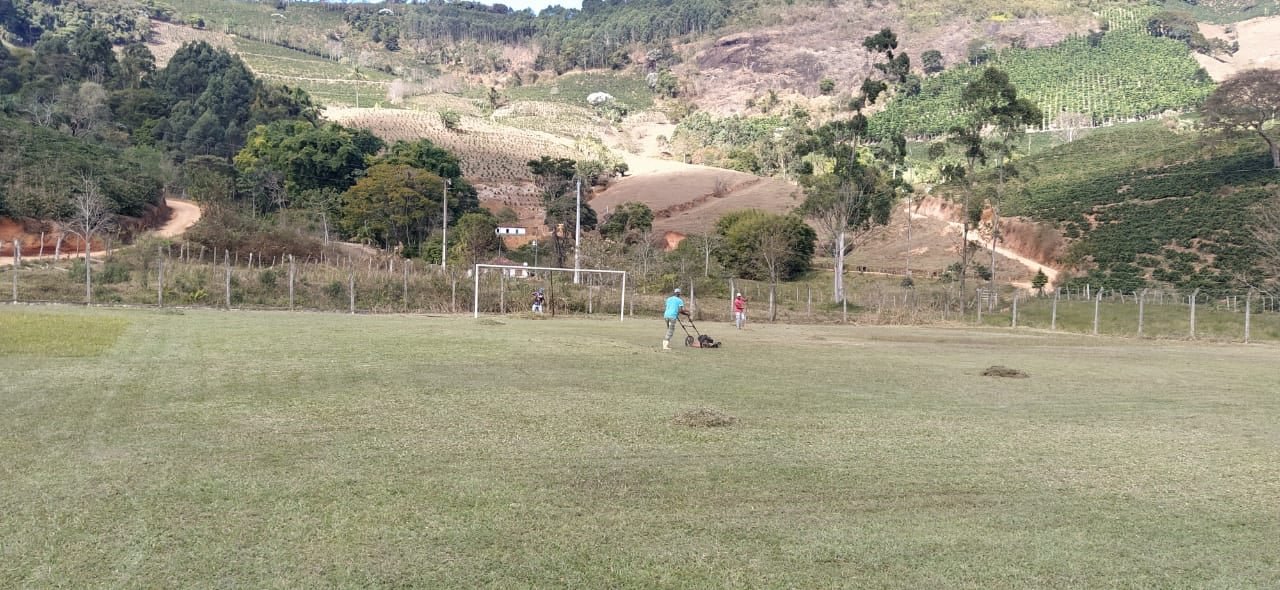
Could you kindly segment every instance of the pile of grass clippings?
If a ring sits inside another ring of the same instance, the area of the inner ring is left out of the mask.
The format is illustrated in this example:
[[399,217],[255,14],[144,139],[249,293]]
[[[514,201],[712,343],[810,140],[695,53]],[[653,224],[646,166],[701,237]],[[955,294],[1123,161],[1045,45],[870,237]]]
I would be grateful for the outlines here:
[[981,374],[985,376],[1015,378],[1027,378],[1030,376],[1023,371],[1002,366],[996,365],[988,368]]
[[678,425],[697,428],[724,427],[733,425],[738,420],[734,417],[714,409],[706,408],[699,408],[681,412],[673,417],[673,422]]

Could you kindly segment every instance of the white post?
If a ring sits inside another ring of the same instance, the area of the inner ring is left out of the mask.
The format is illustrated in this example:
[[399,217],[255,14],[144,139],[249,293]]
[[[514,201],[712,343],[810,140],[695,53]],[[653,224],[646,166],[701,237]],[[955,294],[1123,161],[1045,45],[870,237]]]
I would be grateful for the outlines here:
[[627,274],[624,272],[622,275],[622,289],[619,316],[620,321],[624,321],[624,312],[626,305],[626,284]]
[[224,257],[223,261],[225,269],[225,291],[224,289],[226,306],[228,310],[231,308],[231,294],[230,287],[231,271],[229,251],[230,250],[224,249]]
[[1103,294],[1103,290],[1099,288],[1095,300],[1095,305],[1093,321],[1093,330],[1092,334],[1096,336],[1099,332],[1099,312],[1100,304]]
[[1244,343],[1248,344],[1250,339],[1251,317],[1251,301],[1253,293],[1252,288],[1248,293],[1246,299],[1244,325]]
[[1052,302],[1051,311],[1051,331],[1056,331],[1056,321],[1057,307],[1059,299],[1061,292],[1060,290],[1055,290],[1055,296]]
[[1012,311],[1011,328],[1017,328],[1018,310],[1017,306],[1019,296],[1015,293],[1012,303]]
[[1137,335],[1139,338],[1143,338],[1144,326],[1145,304],[1145,300],[1148,289],[1144,289],[1139,296],[1138,307],[1138,326]]
[[163,296],[164,274],[164,257],[159,255],[157,262],[158,271],[157,284],[157,307],[163,307]]
[[1190,304],[1190,338],[1195,340],[1196,334],[1196,301],[1198,298],[1199,287],[1192,293]]
[[476,264],[474,268],[473,306],[473,317],[478,319],[478,305],[479,299],[478,295],[479,291],[479,271],[480,265]]
[[20,245],[17,239],[14,239],[13,268],[14,273],[13,278],[12,301],[15,305],[18,301],[18,270],[20,266],[20,260],[21,256]]
[[442,253],[441,266],[442,270],[447,270],[447,232],[448,212],[447,208],[448,190],[451,183],[449,178],[444,179],[442,206]]
[[575,230],[574,274],[574,284],[580,284],[580,239],[581,233],[580,229],[581,219],[581,179],[579,178],[576,185],[576,207]]

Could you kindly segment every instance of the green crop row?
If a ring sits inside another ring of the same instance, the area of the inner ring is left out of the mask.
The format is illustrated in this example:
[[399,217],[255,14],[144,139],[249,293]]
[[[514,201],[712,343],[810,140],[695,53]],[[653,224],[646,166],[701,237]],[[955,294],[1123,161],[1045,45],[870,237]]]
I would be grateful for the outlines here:
[[1189,54],[1185,44],[1137,32],[1119,31],[1109,33],[1092,43],[1088,37],[1072,37],[1053,47],[1030,49],[1009,49],[1001,53],[989,64],[957,67],[925,80],[918,95],[896,97],[885,110],[871,118],[870,127],[873,134],[881,136],[897,133],[919,136],[939,136],[960,122],[964,113],[959,98],[963,87],[977,78],[987,66],[996,67],[1007,73],[1021,95],[1037,104],[1044,114],[1040,128],[1060,128],[1066,125],[1089,126],[1138,119],[1170,110],[1186,110],[1199,104],[1212,89],[1212,82]]

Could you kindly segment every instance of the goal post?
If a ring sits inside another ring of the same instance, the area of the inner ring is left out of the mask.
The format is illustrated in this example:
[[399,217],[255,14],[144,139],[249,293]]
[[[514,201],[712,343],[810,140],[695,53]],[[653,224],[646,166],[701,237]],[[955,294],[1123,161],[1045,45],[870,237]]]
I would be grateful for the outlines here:
[[616,270],[550,267],[515,265],[483,264],[475,264],[473,275],[474,284],[473,291],[473,317],[479,318],[480,292],[480,279],[481,271],[485,269],[496,269],[501,270],[505,273],[526,273],[530,271],[562,272],[573,273],[598,273],[608,275],[620,275],[621,281],[619,311],[619,321],[624,321],[625,317],[626,301],[627,271]]

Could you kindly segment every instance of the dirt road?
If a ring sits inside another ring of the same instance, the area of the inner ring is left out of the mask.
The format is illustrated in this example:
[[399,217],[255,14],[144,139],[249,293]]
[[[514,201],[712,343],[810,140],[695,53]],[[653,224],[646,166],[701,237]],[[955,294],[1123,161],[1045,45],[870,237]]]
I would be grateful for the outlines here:
[[[1021,255],[1009,249],[997,245],[995,251],[999,255],[1015,261],[1034,271],[1043,271],[1047,278],[1049,285],[1055,285],[1058,279],[1059,270],[1032,259]],[[913,218],[923,218],[934,219],[946,222],[948,226],[959,234],[963,232],[963,224],[935,215],[930,210],[930,214],[912,213]],[[991,244],[980,239],[970,238],[970,242],[979,246],[989,253]],[[1029,281],[1015,281],[1010,283],[1014,286],[1028,291],[1033,289]]]
[[[168,221],[162,226],[155,230],[156,235],[163,237],[174,237],[182,234],[196,223],[201,218],[201,210],[195,203],[187,200],[168,198],[166,202],[172,212]],[[23,260],[53,259],[54,255],[36,256],[28,256],[24,255]],[[0,257],[0,266],[13,264],[13,257]],[[91,256],[97,257],[105,254],[105,249],[91,252]],[[72,256],[64,253],[60,257],[67,258]],[[74,255],[79,258],[79,253]]]

